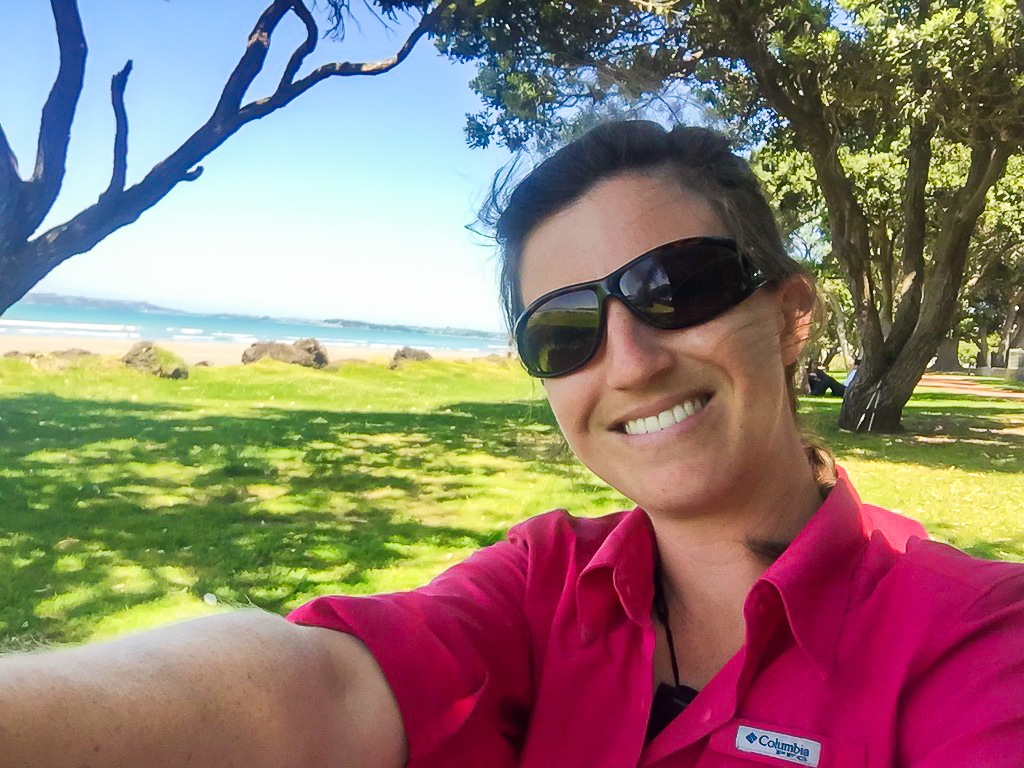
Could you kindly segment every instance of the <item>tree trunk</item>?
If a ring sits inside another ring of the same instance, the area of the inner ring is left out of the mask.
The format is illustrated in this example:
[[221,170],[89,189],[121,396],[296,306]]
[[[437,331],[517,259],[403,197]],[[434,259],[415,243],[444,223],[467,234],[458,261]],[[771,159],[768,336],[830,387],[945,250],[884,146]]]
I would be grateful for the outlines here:
[[936,356],[935,361],[929,369],[931,371],[938,372],[961,373],[965,370],[962,365],[958,357],[959,345],[959,332],[953,332],[946,338],[941,341],[936,352]]
[[908,357],[888,369],[882,377],[873,379],[866,375],[863,363],[850,387],[846,391],[840,413],[838,425],[842,428],[859,432],[890,433],[901,431],[903,408],[911,396],[924,370],[924,365],[915,366]]
[[1005,367],[1009,349],[1024,343],[1021,337],[1024,333],[1024,289],[1015,295],[1009,303],[1003,324],[1000,330],[1000,342],[997,354],[1000,362],[994,363],[994,367]]

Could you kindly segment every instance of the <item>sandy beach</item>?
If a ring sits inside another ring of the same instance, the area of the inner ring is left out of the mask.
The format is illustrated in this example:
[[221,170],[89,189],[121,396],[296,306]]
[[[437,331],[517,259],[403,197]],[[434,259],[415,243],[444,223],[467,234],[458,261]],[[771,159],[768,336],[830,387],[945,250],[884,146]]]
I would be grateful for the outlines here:
[[[45,354],[75,348],[82,349],[105,356],[122,357],[136,341],[66,336],[53,337],[12,334],[0,334],[0,356],[10,351]],[[165,348],[179,356],[190,366],[204,360],[214,366],[241,365],[242,354],[249,344],[222,342],[163,340],[156,342],[158,346]],[[331,362],[350,360],[361,360],[367,362],[384,362],[391,358],[398,348],[339,346],[326,345]],[[430,349],[429,354],[436,359],[447,360],[468,360],[483,356],[479,353],[458,350]]]

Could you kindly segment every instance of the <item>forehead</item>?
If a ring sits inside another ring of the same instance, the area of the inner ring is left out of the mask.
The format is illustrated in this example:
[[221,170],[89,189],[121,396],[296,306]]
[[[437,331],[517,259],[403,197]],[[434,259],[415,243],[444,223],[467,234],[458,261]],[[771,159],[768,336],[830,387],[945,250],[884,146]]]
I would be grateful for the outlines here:
[[602,277],[643,253],[667,242],[693,236],[729,236],[724,225],[705,200],[668,179],[654,175],[628,174],[600,182],[575,203],[546,220],[531,233],[524,244],[520,266],[520,283],[525,306],[546,293],[561,287]]

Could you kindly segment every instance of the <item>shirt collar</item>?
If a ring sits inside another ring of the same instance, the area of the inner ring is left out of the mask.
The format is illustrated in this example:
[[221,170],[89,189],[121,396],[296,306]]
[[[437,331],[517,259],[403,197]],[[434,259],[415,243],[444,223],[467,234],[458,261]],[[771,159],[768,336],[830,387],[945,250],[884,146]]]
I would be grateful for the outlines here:
[[778,592],[795,641],[824,677],[829,674],[834,663],[838,642],[851,599],[853,579],[861,565],[868,540],[877,537],[884,545],[900,552],[905,551],[908,538],[913,536],[928,537],[923,528],[917,523],[890,512],[862,504],[845,471],[839,468],[838,481],[822,505],[782,555],[766,572],[760,581],[772,585]]
[[[891,512],[862,503],[844,469],[838,467],[838,481],[820,507],[778,560],[766,571],[749,595],[745,612],[748,628],[757,620],[750,604],[755,594],[767,587],[778,594],[795,641],[824,677],[829,674],[834,663],[837,646],[851,598],[852,581],[859,568],[869,539],[875,538],[893,550],[903,552],[910,537],[928,538],[921,525]],[[646,513],[640,508],[624,513],[576,579],[576,598],[582,643],[587,646],[605,631],[618,605],[631,620],[642,625],[650,621],[656,553],[653,529]]]
[[620,606],[630,620],[639,624],[650,621],[650,614],[653,597],[653,580],[655,557],[653,529],[645,512],[638,507],[630,512],[625,513],[582,570],[576,582],[576,597],[582,643],[586,646],[604,632],[616,607]]

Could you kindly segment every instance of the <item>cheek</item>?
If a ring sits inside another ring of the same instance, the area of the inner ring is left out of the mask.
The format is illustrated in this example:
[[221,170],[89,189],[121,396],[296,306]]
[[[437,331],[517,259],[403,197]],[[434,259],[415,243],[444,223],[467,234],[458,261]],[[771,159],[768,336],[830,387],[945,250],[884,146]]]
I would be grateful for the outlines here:
[[574,450],[577,437],[586,427],[591,399],[587,396],[587,389],[579,384],[582,372],[571,376],[545,381],[544,385],[549,405],[564,436]]

